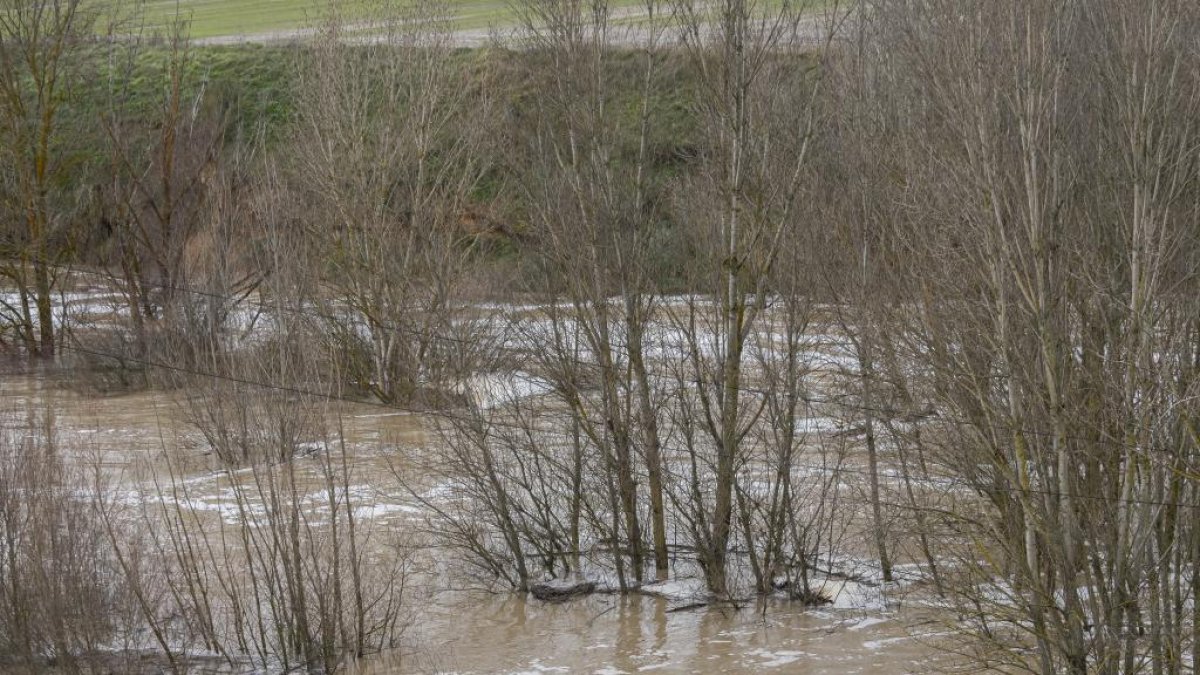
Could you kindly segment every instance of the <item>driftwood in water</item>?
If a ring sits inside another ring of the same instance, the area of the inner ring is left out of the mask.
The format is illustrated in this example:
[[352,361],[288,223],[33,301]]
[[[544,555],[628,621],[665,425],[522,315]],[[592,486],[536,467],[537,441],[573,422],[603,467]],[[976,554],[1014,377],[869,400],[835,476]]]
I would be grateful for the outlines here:
[[596,591],[597,585],[595,581],[584,581],[572,582],[559,580],[535,584],[530,589],[533,596],[539,600],[550,602],[563,601],[572,598],[591,594]]

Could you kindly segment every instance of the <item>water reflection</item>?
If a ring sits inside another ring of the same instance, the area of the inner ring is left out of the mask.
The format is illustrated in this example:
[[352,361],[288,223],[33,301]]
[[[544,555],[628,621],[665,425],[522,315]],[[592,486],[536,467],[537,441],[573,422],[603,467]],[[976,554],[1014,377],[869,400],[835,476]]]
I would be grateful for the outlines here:
[[594,596],[561,604],[549,604],[512,595],[460,592],[443,594],[418,614],[410,637],[411,651],[380,656],[359,669],[362,674],[413,672],[508,673],[634,673],[638,672],[701,673],[717,672],[894,673],[924,671],[934,655],[929,646],[911,635],[911,616],[893,615],[881,622],[865,621],[862,613],[805,609],[786,603],[738,609],[719,607],[672,612],[668,599],[642,596]]

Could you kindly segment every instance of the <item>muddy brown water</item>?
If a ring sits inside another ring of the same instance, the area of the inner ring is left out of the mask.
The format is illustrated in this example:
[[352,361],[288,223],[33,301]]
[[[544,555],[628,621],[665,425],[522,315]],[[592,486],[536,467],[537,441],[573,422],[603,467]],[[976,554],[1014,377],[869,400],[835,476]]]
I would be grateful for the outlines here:
[[[369,658],[352,669],[359,675],[414,672],[475,673],[860,673],[916,673],[949,659],[935,645],[945,633],[928,611],[913,607],[833,607],[814,609],[779,601],[756,606],[682,609],[680,602],[649,596],[597,595],[563,603],[548,603],[507,593],[451,589],[460,584],[446,577],[427,574],[414,594],[403,648]],[[135,466],[150,466],[169,453],[195,453],[200,443],[172,394],[152,391],[116,396],[97,396],[53,373],[19,372],[0,376],[0,414],[27,421],[30,409],[53,414],[57,437],[73,441],[64,445],[100,461],[108,472],[132,482],[148,480]],[[357,449],[387,444],[401,450],[431,441],[419,415],[391,412],[376,406],[339,403],[337,413],[345,422],[345,436]],[[354,458],[358,477],[369,476],[382,493],[395,495],[394,476],[376,453],[366,452]],[[374,527],[405,527],[405,514],[388,513]],[[202,482],[212,469],[199,461],[185,469]]]
[[932,624],[916,620],[916,613],[902,611],[883,615],[849,611],[804,609],[783,602],[762,608],[714,608],[672,612],[670,600],[644,596],[597,596],[561,604],[548,604],[515,596],[485,597],[475,593],[455,593],[430,607],[419,621],[415,649],[406,655],[381,656],[363,665],[359,672],[371,675],[396,672],[615,673],[659,672],[664,673],[911,673],[927,671],[930,661],[944,658],[927,642],[938,634]]

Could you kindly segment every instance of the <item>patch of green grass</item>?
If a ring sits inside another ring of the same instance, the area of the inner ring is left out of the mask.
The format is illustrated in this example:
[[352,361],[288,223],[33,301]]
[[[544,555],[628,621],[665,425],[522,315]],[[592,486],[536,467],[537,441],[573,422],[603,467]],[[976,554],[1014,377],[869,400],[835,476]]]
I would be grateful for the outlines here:
[[[169,25],[177,15],[189,22],[191,37],[201,39],[293,31],[318,24],[332,6],[324,0],[154,0],[144,5],[146,20],[153,28]],[[455,19],[456,28],[481,28],[496,24],[505,24],[513,22],[513,14],[508,0],[451,0],[449,8]],[[371,0],[336,0],[335,8],[342,20],[349,23],[369,21],[376,11]]]
[[[189,22],[191,37],[196,38],[206,38],[255,34],[296,29],[311,23],[321,15],[321,7],[308,0],[178,0],[159,0],[145,4],[146,19],[151,26],[166,26],[177,15]],[[342,7],[348,20],[353,20],[362,13],[362,2],[347,2]]]
[[[245,36],[258,36],[275,32],[284,33],[316,25],[331,9],[336,9],[342,19],[348,23],[365,22],[377,14],[377,0],[151,0],[143,5],[146,20],[151,29],[168,26],[178,15],[189,23],[191,37],[199,39]],[[464,30],[511,26],[517,21],[511,0],[447,0],[447,8],[453,17],[455,29]],[[806,10],[813,11],[824,9],[837,1],[844,5],[846,0],[806,0]],[[615,10],[640,7],[644,0],[612,0],[611,7]],[[788,0],[755,0],[759,11],[775,9]],[[643,21],[640,17],[615,16],[612,23],[620,25]],[[670,13],[668,6],[661,6],[660,19],[666,21]]]

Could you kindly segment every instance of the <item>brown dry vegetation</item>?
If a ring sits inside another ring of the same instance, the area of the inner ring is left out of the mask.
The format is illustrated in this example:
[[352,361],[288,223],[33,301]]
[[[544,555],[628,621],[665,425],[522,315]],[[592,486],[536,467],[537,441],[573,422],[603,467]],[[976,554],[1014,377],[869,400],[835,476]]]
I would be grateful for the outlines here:
[[[822,605],[835,582],[852,582],[921,604],[948,625],[963,665],[1043,673],[1180,673],[1200,670],[1197,387],[1200,370],[1200,8],[1186,0],[871,0],[814,14],[787,3],[651,1],[631,20],[603,1],[521,0],[521,41],[504,49],[457,50],[444,6],[378,7],[370,40],[356,39],[331,11],[302,45],[264,52],[288,73],[257,99],[212,75],[212,54],[190,43],[184,23],[157,37],[100,40],[80,0],[36,0],[0,12],[0,273],[7,282],[0,314],[8,358],[69,377],[77,402],[100,392],[154,392],[170,399],[147,455],[119,461],[57,429],[55,403],[15,405],[0,422],[0,659],[11,669],[332,672],[401,645],[406,622],[420,614],[410,581],[559,598],[594,592],[668,594],[670,580],[692,585],[695,602],[744,606],[753,598]],[[422,443],[372,445],[380,460],[364,471],[348,405],[422,415]],[[381,506],[421,515],[376,523],[378,489],[406,500]],[[629,20],[643,22],[631,45],[611,38]],[[100,111],[88,134],[78,110]]]

